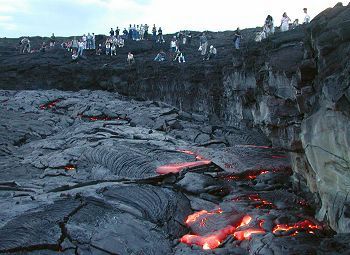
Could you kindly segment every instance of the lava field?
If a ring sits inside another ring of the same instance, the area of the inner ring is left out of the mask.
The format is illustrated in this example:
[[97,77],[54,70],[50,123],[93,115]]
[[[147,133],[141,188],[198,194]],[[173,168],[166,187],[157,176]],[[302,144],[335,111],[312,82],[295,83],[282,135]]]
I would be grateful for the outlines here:
[[307,194],[302,194],[291,182],[292,173],[287,153],[278,148],[272,148],[262,133],[250,128],[241,129],[209,125],[206,117],[181,111],[167,104],[153,101],[137,101],[128,99],[116,93],[84,90],[78,92],[46,91],[4,91],[0,92],[0,167],[0,253],[7,254],[181,254],[262,254],[349,254],[348,240],[336,237],[324,223],[314,220],[314,206],[308,202]]

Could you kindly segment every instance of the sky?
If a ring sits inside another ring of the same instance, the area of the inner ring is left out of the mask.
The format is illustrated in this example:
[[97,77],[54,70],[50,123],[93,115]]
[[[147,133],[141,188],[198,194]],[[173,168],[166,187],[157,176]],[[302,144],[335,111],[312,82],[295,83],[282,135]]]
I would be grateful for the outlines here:
[[[114,30],[118,26],[122,29],[130,24],[144,24],[161,26],[164,33],[173,33],[180,30],[187,30],[202,31],[206,30],[215,31],[235,30],[237,27],[244,28],[262,26],[267,15],[272,15],[275,21],[275,25],[278,26],[283,12],[287,12],[288,16],[293,20],[297,18],[302,20],[303,14],[302,8],[307,7],[312,18],[325,9],[333,6],[340,0],[294,0],[290,1],[272,0],[211,0],[207,1],[191,0],[73,0],[0,0],[0,37],[41,36],[50,36],[53,32],[57,36],[81,35],[85,33],[107,34],[112,26]],[[344,6],[350,3],[343,1]]]

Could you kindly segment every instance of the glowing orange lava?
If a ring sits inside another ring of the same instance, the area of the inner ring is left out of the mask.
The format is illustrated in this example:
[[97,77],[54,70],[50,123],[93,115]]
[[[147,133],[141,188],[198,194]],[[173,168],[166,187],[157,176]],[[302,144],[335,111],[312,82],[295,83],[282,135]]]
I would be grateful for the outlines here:
[[260,208],[264,207],[275,208],[275,205],[272,203],[266,200],[264,200],[257,194],[250,194],[252,195],[248,195],[247,198],[248,200],[260,203],[260,204],[256,206],[256,208]]
[[176,150],[179,152],[184,153],[190,155],[196,156],[196,160],[206,160],[204,157],[192,151],[188,150]]
[[203,160],[201,161],[189,162],[177,163],[161,166],[156,169],[156,171],[157,173],[162,175],[172,173],[178,173],[183,170],[187,168],[191,168],[208,165],[211,164],[211,161],[207,160]]
[[258,229],[250,228],[245,230],[237,231],[233,234],[236,239],[239,240],[245,240],[250,239],[251,235],[254,234],[263,234],[266,232],[262,229]]
[[273,232],[274,233],[289,231],[291,231],[294,233],[292,234],[296,234],[300,231],[297,230],[306,230],[308,233],[313,234],[315,233],[311,230],[320,229],[322,229],[322,227],[308,220],[305,220],[300,222],[292,224],[279,224],[274,227]]
[[[204,236],[189,234],[183,236],[180,240],[180,242],[185,243],[189,245],[196,245],[200,246],[205,250],[209,250],[214,249],[220,246],[223,241],[230,235],[234,234],[237,228],[243,227],[249,225],[252,219],[249,215],[243,216],[243,219],[238,227],[232,226],[228,226]],[[204,210],[193,214],[188,217],[186,221],[187,225],[194,222],[202,215],[209,214],[222,213],[221,208],[212,212],[208,212]],[[252,232],[249,236],[253,234]],[[205,220],[204,223],[205,225]]]
[[249,225],[249,223],[250,223],[252,219],[251,216],[247,215],[245,216],[244,216],[241,222],[241,224],[236,228],[239,228]]
[[188,226],[195,222],[196,222],[196,221],[200,216],[205,215],[209,215],[220,214],[224,211],[221,210],[221,208],[217,208],[219,209],[209,212],[205,210],[199,211],[192,214],[188,216],[185,222]]

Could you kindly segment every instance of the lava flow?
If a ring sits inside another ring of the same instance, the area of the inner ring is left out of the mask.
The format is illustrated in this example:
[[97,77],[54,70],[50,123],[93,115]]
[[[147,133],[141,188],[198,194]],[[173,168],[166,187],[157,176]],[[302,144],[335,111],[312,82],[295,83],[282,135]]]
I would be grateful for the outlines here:
[[256,228],[249,228],[249,229],[238,231],[236,231],[233,235],[236,239],[241,241],[244,240],[250,239],[252,234],[264,234],[265,232],[265,230]]
[[40,107],[39,108],[43,110],[51,109],[52,108],[56,106],[56,104],[60,102],[62,100],[60,99],[56,99],[56,100],[48,102],[48,103],[40,105]]
[[179,163],[175,163],[158,167],[156,170],[157,173],[163,175],[171,173],[178,173],[187,168],[192,168],[201,166],[205,166],[211,164],[211,161],[207,160],[201,160],[203,161],[187,162]]
[[[243,216],[236,226],[233,226],[236,224],[228,225],[223,228],[202,236],[201,235],[191,234],[184,235],[180,240],[180,242],[185,243],[189,245],[194,245],[201,246],[205,250],[214,249],[220,246],[223,241],[230,235],[234,235],[236,230],[243,227],[248,226],[252,219],[249,215]],[[221,214],[224,212],[220,208],[216,210],[211,212],[204,210],[195,213],[189,216],[186,221],[186,225],[190,227],[193,224],[197,221],[199,221],[199,225],[204,228],[206,219],[211,216]]]
[[241,201],[243,200],[252,201],[255,203],[255,207],[257,208],[261,208],[270,209],[276,208],[274,204],[268,201],[263,199],[257,194],[251,194],[249,195],[237,197],[232,200],[237,201]]
[[184,153],[190,155],[192,155],[196,157],[196,160],[206,160],[204,157],[192,151],[188,150],[176,150],[179,152]]
[[308,220],[305,220],[300,222],[292,224],[279,224],[274,227],[273,232],[275,234],[284,233],[282,232],[287,232],[291,235],[294,235],[300,232],[301,231],[306,232],[311,234],[315,234],[313,230],[318,230],[322,229],[322,227]]
[[269,173],[269,171],[265,170],[259,170],[255,171],[248,171],[243,173],[230,175],[225,177],[223,177],[227,180],[234,180],[241,181],[252,180],[256,179],[259,175],[261,175]]

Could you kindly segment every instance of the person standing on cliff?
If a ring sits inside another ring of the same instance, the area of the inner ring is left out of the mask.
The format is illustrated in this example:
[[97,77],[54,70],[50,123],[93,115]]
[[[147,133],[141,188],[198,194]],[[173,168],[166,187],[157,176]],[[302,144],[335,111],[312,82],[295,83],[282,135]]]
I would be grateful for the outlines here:
[[83,40],[80,40],[78,43],[78,50],[77,54],[78,56],[82,56],[83,55],[84,47],[85,49],[85,44]]
[[149,27],[146,23],[144,26],[144,39],[147,40],[148,40],[148,36],[149,34],[148,29],[149,31]]
[[114,35],[114,31],[112,27],[110,31],[109,34],[110,32],[110,37],[113,37]]
[[123,39],[126,40],[128,39],[128,34],[129,36],[128,30],[125,28],[124,27],[123,34]]
[[281,32],[284,32],[289,30],[289,23],[291,20],[288,16],[286,12],[284,12],[281,20]]
[[161,27],[159,27],[158,32],[158,36],[157,43],[162,43],[160,44],[165,43],[165,41],[163,37],[163,33]]
[[274,32],[274,24],[273,19],[271,15],[268,15],[265,21],[263,32],[264,30],[266,37],[270,36],[270,35],[274,34],[275,30]]
[[178,44],[176,38],[176,36],[174,36],[170,43],[170,49],[172,58],[174,54],[175,55],[176,52],[178,48]]
[[240,42],[242,37],[241,32],[239,28],[240,27],[238,27],[235,32],[234,39],[234,41],[235,49],[238,50],[240,49]]
[[191,45],[192,41],[192,35],[190,31],[189,30],[186,36],[187,40],[186,41],[187,45]]
[[310,17],[307,12],[307,8],[303,8],[304,14],[304,20],[303,24],[307,24],[310,23],[311,18]]
[[88,32],[87,39],[87,45],[86,49],[92,49],[92,35],[89,33]]
[[81,41],[82,41],[84,45],[84,49],[87,49],[87,36],[84,34],[82,37]]
[[72,41],[72,46],[73,52],[77,52],[79,45],[78,46],[78,41],[75,36]]
[[54,47],[55,45],[56,39],[54,33],[52,33],[52,36],[50,38],[50,47]]
[[154,40],[156,43],[157,31],[155,24],[154,23],[152,30],[153,41]]
[[133,33],[132,26],[130,23],[129,27],[129,31],[128,35],[130,40],[134,39],[133,38],[133,34],[131,33]]
[[92,33],[92,49],[94,49],[95,51],[96,47],[96,38],[94,33]]
[[204,32],[200,38],[200,45],[201,55],[204,57],[206,54],[207,53],[208,41],[205,33]]

